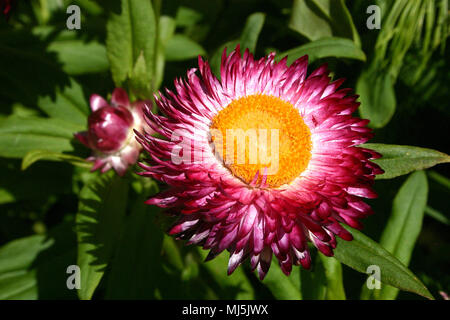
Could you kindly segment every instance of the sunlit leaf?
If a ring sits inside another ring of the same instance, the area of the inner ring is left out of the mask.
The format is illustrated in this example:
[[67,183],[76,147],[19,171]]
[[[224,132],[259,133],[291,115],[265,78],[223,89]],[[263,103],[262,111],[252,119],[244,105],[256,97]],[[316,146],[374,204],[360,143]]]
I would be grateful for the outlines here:
[[153,73],[155,56],[156,30],[156,23],[151,1],[143,0],[121,0],[121,10],[120,14],[112,14],[107,24],[107,37],[106,42],[107,48],[107,52],[110,63],[112,75],[116,86],[122,86],[125,81],[132,75],[133,69],[142,51],[145,62],[147,73],[146,81],[151,82]]
[[91,299],[97,286],[102,278],[106,267],[109,263],[117,244],[122,228],[127,202],[129,184],[127,180],[118,176],[110,170],[107,174],[103,174],[100,178],[93,180],[84,187],[80,193],[79,208],[76,218],[77,226],[78,250],[78,258],[77,263],[81,270],[81,288],[78,292],[80,299]]
[[26,155],[29,151],[37,149],[53,152],[64,152],[73,151],[74,148],[71,141],[75,132],[82,131],[85,127],[58,119],[35,117],[24,118],[14,117],[8,117],[0,121],[0,156],[11,158],[20,158]]
[[299,0],[294,0],[292,11],[289,23],[290,28],[298,32],[307,38],[312,41],[332,36],[348,38],[353,40],[357,47],[360,47],[360,41],[359,36],[350,14],[345,4],[345,0],[313,0],[309,1]]
[[87,117],[89,113],[89,107],[83,94],[83,90],[79,84],[72,78],[70,81],[70,86],[66,86],[63,90],[57,88],[55,98],[48,95],[44,97],[39,97],[38,102],[38,107],[50,117],[59,119],[85,126],[87,125]]
[[352,241],[347,241],[337,238],[338,243],[334,253],[335,258],[344,264],[362,273],[366,273],[369,266],[375,265],[379,267],[381,272],[381,282],[395,287],[405,291],[409,291],[430,299],[434,299],[428,290],[418,278],[403,264],[391,254],[377,243],[360,232],[346,226],[346,229],[350,231],[354,238]]
[[84,159],[76,156],[59,153],[46,151],[47,150],[32,150],[26,154],[22,161],[22,170],[26,170],[30,166],[37,161],[42,160],[58,161],[62,161],[70,163],[74,165],[86,168],[90,168],[93,164],[88,162]]
[[413,171],[426,169],[442,163],[450,163],[450,156],[435,150],[412,146],[398,145],[382,144],[369,143],[362,145],[365,147],[376,151],[382,154],[382,158],[374,160],[386,173],[377,176],[378,179],[391,179],[409,173]]
[[4,300],[9,299],[27,299],[71,299],[76,298],[76,291],[67,289],[66,282],[68,275],[66,271],[68,266],[75,264],[76,254],[76,243],[74,235],[69,225],[62,225],[53,230],[49,234],[41,235],[35,235],[19,239],[9,242],[0,248],[0,299]]
[[70,75],[78,75],[82,74],[104,72],[109,69],[109,63],[108,61],[105,47],[101,44],[97,42],[86,42],[82,40],[68,40],[64,41],[60,40],[51,43],[48,47],[49,51],[57,53],[59,61],[63,64],[63,70]]

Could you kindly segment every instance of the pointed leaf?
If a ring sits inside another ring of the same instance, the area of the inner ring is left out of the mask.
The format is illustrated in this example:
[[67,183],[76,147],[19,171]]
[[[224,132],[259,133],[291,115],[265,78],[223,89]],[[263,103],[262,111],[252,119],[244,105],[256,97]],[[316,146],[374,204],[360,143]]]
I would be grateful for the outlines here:
[[290,64],[297,59],[307,54],[310,63],[318,59],[329,57],[346,58],[355,59],[365,61],[366,57],[363,51],[357,47],[353,41],[343,38],[323,38],[289,50],[276,56],[281,60],[284,56],[288,56],[287,63]]
[[368,267],[372,265],[379,266],[381,273],[381,277],[380,282],[393,286],[402,290],[409,291],[433,300],[433,297],[421,281],[405,266],[396,258],[377,243],[360,232],[349,227],[345,226],[346,229],[351,232],[354,238],[352,241],[347,241],[337,238],[338,243],[334,253],[335,258],[344,264],[362,273],[366,273]]
[[240,39],[240,43],[242,52],[243,52],[248,48],[251,53],[255,53],[257,41],[264,24],[265,18],[265,14],[263,13],[257,12],[252,14],[247,18],[246,23],[241,35]]
[[[426,176],[423,171],[419,171],[410,175],[402,186],[394,199],[393,204],[392,212],[390,217],[381,237],[380,244],[406,266],[410,265],[409,264],[414,246],[421,230],[425,207],[427,202],[428,184]],[[381,290],[371,290],[375,298],[380,299],[395,299],[398,293],[398,289],[390,286],[382,286]],[[365,290],[369,290],[364,286]]]
[[22,161],[22,170],[25,170],[34,163],[40,160],[60,161],[64,161],[80,167],[88,168],[92,167],[92,163],[87,162],[85,159],[75,156],[60,153],[45,151],[47,150],[32,150],[26,154]]
[[70,86],[66,86],[63,90],[57,89],[55,97],[48,95],[44,97],[39,97],[38,103],[38,107],[48,115],[49,117],[56,118],[84,126],[87,124],[87,117],[89,114],[89,107],[85,99],[82,87],[73,79],[71,79]]
[[21,158],[26,155],[29,151],[37,149],[53,152],[64,152],[73,151],[74,148],[71,141],[73,138],[73,133],[83,130],[83,126],[78,125],[58,119],[35,117],[22,118],[12,116],[0,120],[0,156],[11,158]]
[[110,63],[112,75],[116,86],[122,86],[132,73],[137,60],[142,51],[145,59],[146,67],[148,74],[148,83],[152,80],[155,56],[156,30],[156,23],[151,0],[121,0],[121,10],[120,14],[112,14],[107,24],[107,37],[106,41],[107,47],[107,52]]
[[167,61],[178,61],[196,58],[200,55],[204,55],[205,51],[202,46],[197,43],[186,36],[181,34],[176,34],[170,38],[167,43],[165,49],[165,57]]
[[391,179],[409,173],[413,171],[426,169],[438,164],[450,162],[450,156],[435,150],[411,146],[382,144],[368,143],[361,146],[377,151],[382,154],[382,158],[373,161],[382,167],[385,173],[377,176],[377,179]]

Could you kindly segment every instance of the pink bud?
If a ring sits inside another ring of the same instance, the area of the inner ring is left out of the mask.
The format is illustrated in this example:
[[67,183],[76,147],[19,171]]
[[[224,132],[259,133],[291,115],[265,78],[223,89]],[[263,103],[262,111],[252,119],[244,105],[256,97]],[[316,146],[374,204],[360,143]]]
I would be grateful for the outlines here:
[[109,103],[102,97],[94,93],[90,99],[91,110],[93,111],[88,118],[88,131],[75,133],[75,138],[89,148],[93,150],[93,155],[87,159],[94,162],[93,170],[99,169],[104,172],[112,168],[120,175],[124,175],[128,167],[136,162],[142,148],[136,140],[134,134],[134,130],[141,130],[144,124],[142,108],[144,104],[151,105],[150,101],[138,101],[130,103],[127,93],[122,88],[116,88],[112,94],[111,103]]
[[92,113],[89,117],[88,122],[88,137],[89,145],[92,149],[106,153],[110,153],[119,150],[124,142],[126,141],[133,123],[133,116],[130,111],[121,106],[117,107],[105,106]]

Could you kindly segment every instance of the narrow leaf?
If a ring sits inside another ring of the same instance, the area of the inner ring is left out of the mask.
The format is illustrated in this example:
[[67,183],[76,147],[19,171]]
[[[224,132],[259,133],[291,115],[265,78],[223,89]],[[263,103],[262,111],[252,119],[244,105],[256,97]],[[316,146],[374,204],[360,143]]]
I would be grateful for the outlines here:
[[307,54],[310,62],[312,62],[318,59],[329,57],[346,58],[365,61],[366,57],[363,51],[357,47],[353,41],[343,38],[323,38],[289,50],[278,55],[277,58],[280,59],[287,56],[287,63],[290,64],[297,59]]
[[362,273],[366,273],[368,267],[374,265],[379,267],[381,272],[381,282],[406,291],[412,292],[427,298],[433,299],[433,297],[421,281],[405,266],[396,258],[377,243],[358,231],[346,226],[344,227],[351,232],[354,238],[352,241],[347,241],[337,238],[338,243],[334,253],[335,258],[344,264]]
[[442,163],[450,163],[450,156],[435,150],[412,146],[367,143],[361,146],[377,151],[382,154],[383,157],[373,161],[377,163],[386,173],[377,176],[378,179],[390,179],[418,170],[426,169]]
[[32,150],[26,154],[22,161],[22,170],[25,170],[34,163],[40,160],[60,161],[64,161],[80,167],[89,168],[93,165],[84,159],[76,156],[59,153],[55,152],[51,152],[44,150]]
[[265,19],[265,14],[257,12],[252,14],[247,18],[246,23],[241,35],[240,39],[240,43],[242,51],[248,48],[251,53],[254,53],[256,49],[256,45],[258,40],[259,35],[263,27]]
[[[414,246],[421,230],[425,207],[427,202],[428,184],[426,176],[423,171],[419,171],[410,175],[402,186],[394,199],[392,211],[391,215],[381,237],[380,244],[406,266],[410,265],[409,264]],[[372,290],[374,297],[378,299],[395,299],[398,293],[398,289],[390,286],[384,286],[379,290]]]
[[[232,275],[228,276],[226,272],[228,263],[228,257],[224,252],[213,259],[203,264],[205,267],[217,281],[222,288],[223,291],[225,286],[233,288],[234,296],[225,297],[229,299],[242,300],[247,300],[254,299],[254,290],[243,270],[242,267],[238,268],[234,271]],[[207,256],[207,251],[200,249],[198,251],[202,258],[205,259]]]
[[293,268],[290,275],[286,276],[281,269],[276,258],[273,257],[271,266],[267,274],[262,283],[267,286],[272,293],[276,299],[283,300],[302,300],[300,270],[297,266]]
[[437,210],[432,208],[432,207],[427,206],[425,209],[425,213],[429,216],[442,223],[450,226],[450,219],[445,216],[444,214]]
[[205,53],[204,49],[197,43],[186,36],[180,34],[176,34],[168,40],[165,49],[165,57],[167,61],[178,61],[196,58],[200,55],[204,55]]

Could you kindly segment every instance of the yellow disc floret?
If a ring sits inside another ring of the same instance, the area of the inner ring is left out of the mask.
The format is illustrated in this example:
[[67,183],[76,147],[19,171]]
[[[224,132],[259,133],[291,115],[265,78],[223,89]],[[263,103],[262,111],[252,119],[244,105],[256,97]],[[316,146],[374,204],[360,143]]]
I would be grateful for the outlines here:
[[215,154],[234,175],[247,183],[251,183],[255,179],[255,174],[259,171],[259,176],[255,182],[259,185],[262,181],[263,174],[267,175],[266,185],[272,189],[291,182],[303,172],[307,166],[311,157],[311,135],[299,112],[292,104],[274,96],[259,94],[244,97],[234,100],[214,117],[210,127],[211,137],[214,147]]

